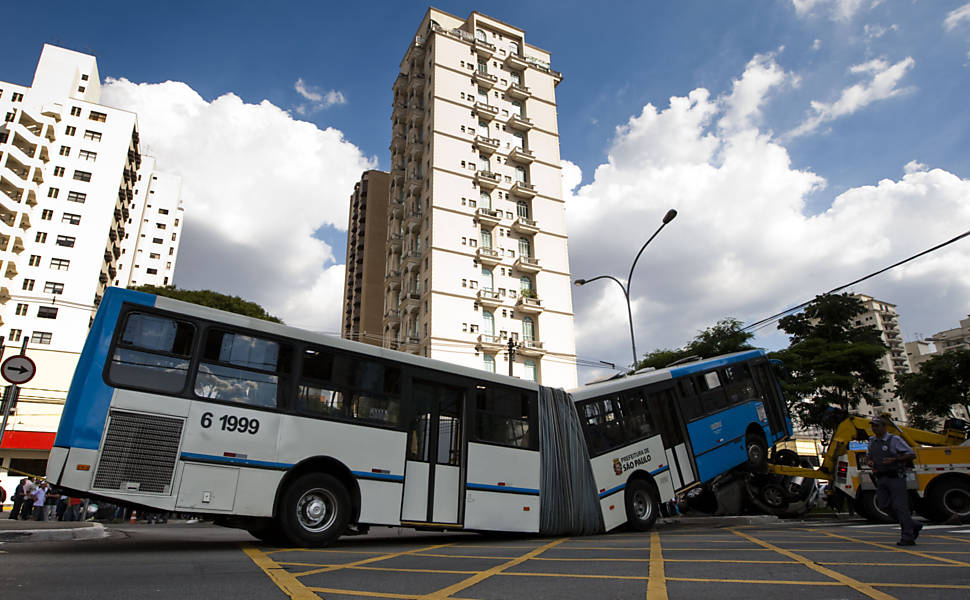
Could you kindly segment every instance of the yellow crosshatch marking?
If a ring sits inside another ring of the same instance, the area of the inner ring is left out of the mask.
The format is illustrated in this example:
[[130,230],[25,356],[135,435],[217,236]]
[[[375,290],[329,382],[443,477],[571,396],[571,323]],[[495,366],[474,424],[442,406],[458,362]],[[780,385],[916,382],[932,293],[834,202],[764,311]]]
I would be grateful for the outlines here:
[[[970,554],[970,550],[951,550],[970,545],[970,539],[924,534],[925,543],[913,548],[898,548],[888,542],[896,532],[852,530],[853,535],[843,535],[819,528],[807,529],[795,536],[785,536],[783,531],[730,528],[704,534],[667,534],[657,530],[644,534],[622,534],[611,540],[597,538],[529,540],[519,544],[472,543],[464,539],[449,543],[428,545],[415,538],[413,548],[401,550],[402,540],[387,540],[396,551],[362,550],[358,543],[345,550],[340,548],[312,549],[295,548],[263,549],[247,543],[242,549],[287,597],[297,600],[315,600],[345,596],[426,600],[476,600],[473,586],[489,580],[515,598],[522,578],[542,578],[546,587],[585,581],[602,589],[603,598],[611,595],[610,583],[642,586],[642,597],[651,600],[678,598],[679,587],[670,592],[670,584],[722,584],[799,586],[808,589],[848,588],[874,599],[893,599],[892,590],[952,590],[956,593],[970,592],[964,578],[931,582],[919,573],[925,566],[957,573],[970,563],[940,555],[960,556]],[[338,571],[358,573],[340,581],[378,582],[387,574],[426,584],[428,576],[459,577],[458,581],[432,592],[407,589],[407,582],[387,591],[362,590],[310,585],[304,577]],[[867,566],[909,570],[914,575],[899,582],[864,581]],[[777,564],[787,569],[783,578],[752,579],[733,576],[731,564],[769,576]],[[721,576],[691,577],[691,565],[719,565]],[[381,562],[404,556],[421,559],[421,563],[402,566],[384,566]],[[805,580],[792,570],[804,568],[826,577],[820,580]],[[835,571],[833,567],[859,567],[854,577]],[[500,552],[472,554],[471,549],[516,551],[500,557]],[[613,573],[609,565],[629,564],[625,573]],[[679,564],[678,576],[670,576],[666,571],[668,564]],[[590,572],[573,572],[584,562]],[[339,554],[353,562],[335,563]],[[542,555],[553,549],[566,556]],[[689,548],[672,547],[679,541],[689,544]],[[472,561],[492,561],[488,568]],[[700,558],[691,557],[691,552],[705,552]],[[890,557],[903,558],[907,562],[891,562]],[[523,569],[512,571],[514,567],[529,564]],[[445,547],[458,553],[440,552]],[[912,562],[915,556],[927,562]],[[605,555],[583,556],[584,552]],[[853,562],[856,556],[867,562]],[[737,548],[739,542],[751,545]],[[759,594],[757,586],[750,593]]]

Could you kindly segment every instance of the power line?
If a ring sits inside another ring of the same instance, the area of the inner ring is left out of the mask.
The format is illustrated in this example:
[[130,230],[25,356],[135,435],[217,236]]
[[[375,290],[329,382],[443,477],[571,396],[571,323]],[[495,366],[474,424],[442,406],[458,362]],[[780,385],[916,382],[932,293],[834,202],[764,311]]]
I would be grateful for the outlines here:
[[[894,268],[933,252],[958,241],[970,235],[970,230],[961,234],[944,242],[877,271],[826,292],[821,295],[830,295],[861,282],[881,274]],[[814,299],[800,304],[773,315],[750,324],[742,328],[741,331],[745,331],[751,329],[757,331],[764,328],[783,317],[789,314],[799,310],[814,301]]]

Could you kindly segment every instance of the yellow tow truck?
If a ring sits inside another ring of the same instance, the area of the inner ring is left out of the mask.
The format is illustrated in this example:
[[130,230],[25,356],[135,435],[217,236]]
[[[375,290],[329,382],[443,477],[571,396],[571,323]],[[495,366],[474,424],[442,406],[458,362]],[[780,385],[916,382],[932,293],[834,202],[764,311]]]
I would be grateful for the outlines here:
[[[911,504],[918,514],[932,521],[941,522],[953,519],[970,521],[970,443],[967,439],[968,422],[957,419],[947,419],[942,434],[898,425],[885,415],[888,432],[899,436],[916,451],[913,467],[907,471],[907,485],[911,495]],[[858,514],[872,521],[891,522],[895,520],[875,503],[875,488],[867,456],[867,443],[872,434],[869,418],[849,415],[843,418],[834,431],[819,468],[799,466],[797,460],[792,460],[790,451],[775,453],[768,467],[768,473],[789,477],[828,481],[824,496],[830,506],[840,506],[847,499]],[[773,487],[761,489],[760,500],[769,505],[774,504]]]

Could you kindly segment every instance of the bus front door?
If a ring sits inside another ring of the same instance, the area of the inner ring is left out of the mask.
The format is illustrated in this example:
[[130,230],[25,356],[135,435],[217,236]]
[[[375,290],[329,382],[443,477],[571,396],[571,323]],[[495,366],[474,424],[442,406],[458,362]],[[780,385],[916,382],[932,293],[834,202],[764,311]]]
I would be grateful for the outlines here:
[[408,449],[405,471],[404,494],[401,518],[403,524],[426,524],[459,525],[461,521],[462,490],[461,471],[463,461],[461,431],[461,418],[464,393],[462,389],[416,379],[412,386],[412,403],[414,410],[408,433]]

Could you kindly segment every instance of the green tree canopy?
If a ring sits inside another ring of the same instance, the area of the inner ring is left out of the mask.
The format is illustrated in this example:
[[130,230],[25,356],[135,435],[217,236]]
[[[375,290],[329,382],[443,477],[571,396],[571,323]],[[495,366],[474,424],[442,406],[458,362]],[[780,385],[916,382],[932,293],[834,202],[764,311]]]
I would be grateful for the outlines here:
[[869,402],[876,402],[879,390],[888,382],[888,374],[880,367],[880,360],[888,349],[873,326],[855,326],[856,318],[867,311],[861,300],[847,294],[818,296],[800,313],[779,320],[779,328],[789,334],[791,345],[786,349],[775,353],[771,356],[782,361],[791,375],[782,385],[789,407],[805,425],[826,428],[825,413],[829,406],[837,406],[845,410],[856,407],[864,399]]
[[748,342],[754,335],[742,330],[742,322],[733,318],[720,319],[715,325],[698,332],[695,338],[681,349],[657,349],[645,355],[635,368],[640,369],[648,367],[662,368],[676,361],[692,356],[707,358],[740,351],[754,349]]
[[970,350],[960,350],[937,355],[921,364],[919,372],[899,376],[895,392],[907,405],[910,418],[910,424],[916,427],[933,429],[939,420],[951,415],[952,405],[962,405],[970,408]]
[[277,323],[283,323],[283,321],[267,312],[259,305],[236,296],[232,296],[209,290],[189,290],[179,289],[174,286],[166,286],[162,287],[149,285],[132,287],[131,289],[201,305]]

